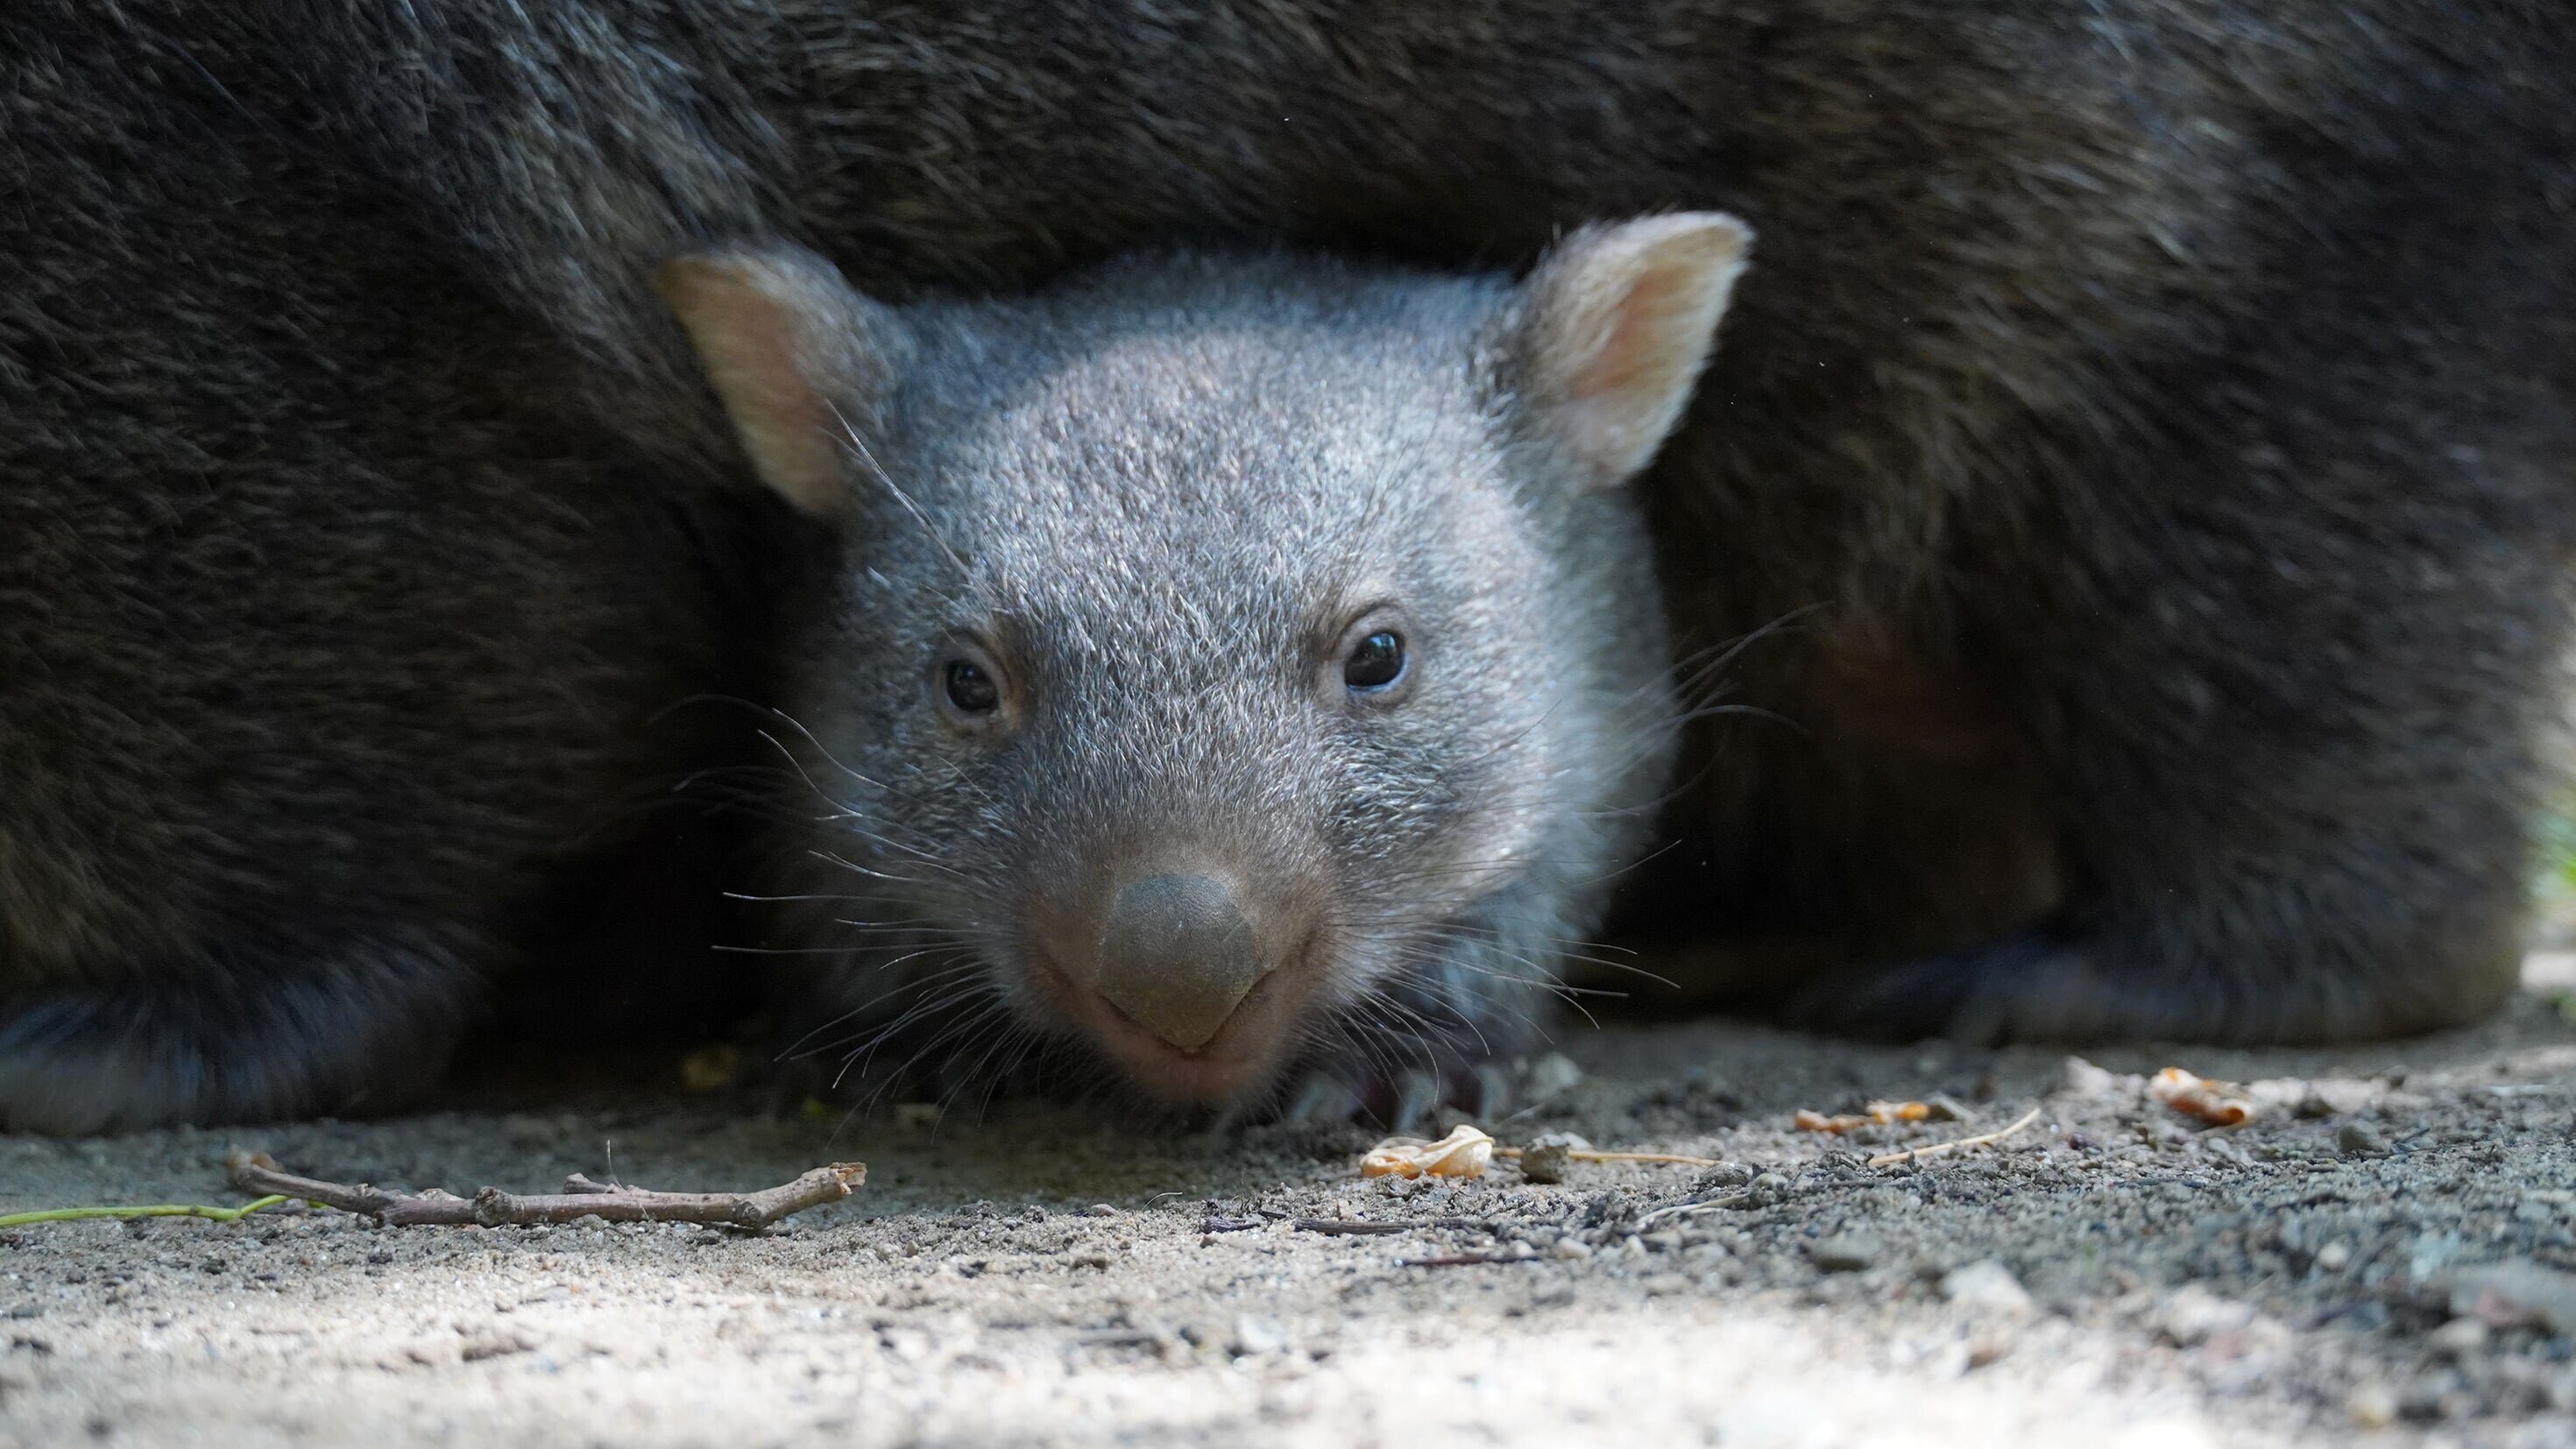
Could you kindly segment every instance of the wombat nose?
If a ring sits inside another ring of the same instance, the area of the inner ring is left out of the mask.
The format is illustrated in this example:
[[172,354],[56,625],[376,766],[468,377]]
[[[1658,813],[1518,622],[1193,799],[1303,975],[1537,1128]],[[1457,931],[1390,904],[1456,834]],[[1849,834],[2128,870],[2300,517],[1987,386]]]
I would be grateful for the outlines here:
[[1138,879],[1119,891],[1103,931],[1096,988],[1132,1021],[1175,1046],[1187,1051],[1206,1044],[1264,973],[1255,935],[1232,890],[1220,881],[1196,874],[1159,874]]

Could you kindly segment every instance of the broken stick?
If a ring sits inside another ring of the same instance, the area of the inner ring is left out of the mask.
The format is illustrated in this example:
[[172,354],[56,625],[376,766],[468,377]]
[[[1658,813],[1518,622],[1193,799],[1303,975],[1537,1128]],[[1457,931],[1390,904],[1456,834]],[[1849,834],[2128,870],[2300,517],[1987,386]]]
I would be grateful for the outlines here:
[[[1679,1154],[1623,1151],[1582,1148],[1569,1148],[1563,1153],[1568,1160],[1593,1163],[1635,1163],[1689,1166],[1706,1168],[1724,1165],[1723,1160]],[[1495,1148],[1495,1155],[1509,1159],[1520,1159],[1528,1149],[1517,1147]]]
[[803,1209],[844,1200],[866,1180],[863,1163],[841,1163],[814,1169],[783,1185],[751,1193],[673,1193],[601,1184],[575,1173],[559,1195],[518,1195],[487,1186],[468,1199],[433,1188],[418,1194],[397,1194],[366,1184],[344,1184],[291,1175],[246,1154],[236,1154],[226,1163],[232,1183],[246,1192],[280,1195],[376,1218],[386,1226],[433,1225],[516,1226],[565,1223],[592,1216],[612,1221],[681,1222],[758,1230]]
[[1405,1233],[1420,1230],[1451,1230],[1456,1229],[1492,1231],[1494,1224],[1490,1219],[1461,1216],[1450,1216],[1402,1220],[1365,1220],[1300,1217],[1290,1220],[1296,1230],[1335,1236],[1369,1236]]
[[1868,1166],[1877,1167],[1906,1163],[1960,1149],[1991,1144],[2002,1140],[2026,1128],[2041,1115],[2041,1108],[2035,1107],[2006,1127],[1988,1133],[1877,1155],[1868,1159]]

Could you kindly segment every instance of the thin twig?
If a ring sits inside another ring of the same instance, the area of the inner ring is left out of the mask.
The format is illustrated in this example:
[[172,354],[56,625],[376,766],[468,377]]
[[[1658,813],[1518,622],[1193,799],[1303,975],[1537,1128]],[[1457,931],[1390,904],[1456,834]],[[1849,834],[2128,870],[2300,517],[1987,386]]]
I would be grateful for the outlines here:
[[1991,1144],[2012,1136],[2038,1119],[2042,1109],[2036,1106],[2010,1125],[1989,1133],[1874,1156],[1868,1159],[1868,1166],[1879,1167],[1913,1162],[1925,1157],[1934,1156],[1964,1148]]
[[[1749,1209],[1788,1202],[1791,1196],[1773,1197],[1746,1187],[1713,1197],[1686,1200],[1659,1208],[1643,1215],[1636,1225],[1637,1232],[1665,1218],[1693,1216],[1705,1212],[1735,1209]],[[1793,1196],[1802,1196],[1857,1187],[1887,1186],[1882,1179],[1851,1178],[1806,1183],[1793,1190]]]
[[1656,1209],[1645,1214],[1639,1220],[1637,1225],[1639,1232],[1666,1218],[1693,1216],[1703,1212],[1710,1212],[1750,1206],[1756,1201],[1756,1195],[1748,1191],[1737,1191],[1717,1197],[1689,1200]]
[[49,1222],[97,1219],[133,1219],[157,1217],[193,1217],[229,1223],[289,1201],[289,1195],[268,1195],[236,1208],[196,1205],[98,1206],[29,1211],[0,1216],[0,1228]]
[[1094,1347],[1132,1347],[1166,1349],[1172,1348],[1172,1337],[1168,1332],[1137,1328],[1114,1327],[1085,1332],[1075,1336],[1074,1341],[1078,1344]]
[[[1568,1160],[1595,1163],[1623,1162],[1705,1167],[1723,1166],[1721,1160],[1675,1154],[1579,1149],[1569,1149],[1565,1154]],[[1509,1159],[1519,1159],[1527,1149],[1518,1147],[1496,1147],[1493,1155]]]
[[1539,1255],[1533,1251],[1521,1252],[1462,1254],[1417,1258],[1402,1258],[1395,1260],[1394,1267],[1440,1268],[1496,1264],[1522,1263],[1539,1261]]
[[1347,1219],[1296,1218],[1292,1226],[1297,1230],[1329,1235],[1362,1236],[1395,1234],[1424,1229],[1462,1229],[1491,1230],[1492,1225],[1488,1219],[1468,1217],[1442,1217],[1410,1220],[1386,1221]]
[[376,1216],[386,1226],[429,1225],[503,1226],[565,1223],[592,1216],[612,1221],[685,1222],[758,1230],[801,1210],[846,1199],[866,1178],[864,1163],[842,1163],[814,1169],[783,1185],[752,1193],[675,1193],[602,1185],[575,1173],[558,1195],[515,1195],[487,1185],[469,1199],[433,1189],[415,1195],[392,1193],[367,1184],[347,1184],[302,1178],[238,1155],[228,1166],[233,1184],[247,1191],[272,1193],[346,1211]]

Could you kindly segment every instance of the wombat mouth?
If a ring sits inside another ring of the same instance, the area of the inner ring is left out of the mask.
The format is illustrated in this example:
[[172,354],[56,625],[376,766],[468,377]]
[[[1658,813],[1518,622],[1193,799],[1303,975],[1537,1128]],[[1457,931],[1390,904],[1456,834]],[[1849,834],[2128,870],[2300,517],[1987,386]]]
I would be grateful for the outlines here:
[[1321,983],[1320,932],[1261,977],[1208,1040],[1193,1048],[1179,1048],[1138,1023],[1100,993],[1078,983],[1040,948],[1031,947],[1027,958],[1030,978],[1079,1032],[1122,1069],[1131,1083],[1149,1096],[1177,1106],[1224,1105],[1263,1088],[1289,1055],[1289,1047],[1301,1037],[1297,1021]]

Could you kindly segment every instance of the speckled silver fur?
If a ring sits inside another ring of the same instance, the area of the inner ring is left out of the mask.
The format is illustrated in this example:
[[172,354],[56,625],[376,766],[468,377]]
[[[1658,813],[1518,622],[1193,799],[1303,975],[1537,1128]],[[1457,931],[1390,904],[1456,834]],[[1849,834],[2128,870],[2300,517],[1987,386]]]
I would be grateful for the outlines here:
[[[1535,1042],[1565,945],[1593,935],[1607,886],[1645,841],[1675,732],[1650,556],[1631,495],[1577,465],[1530,406],[1515,338],[1525,303],[1501,281],[1386,272],[1309,258],[1176,256],[1127,261],[1027,302],[957,303],[878,313],[860,347],[894,362],[852,468],[852,557],[826,622],[787,651],[805,667],[788,699],[821,821],[786,841],[803,893],[823,898],[808,940],[852,945],[822,985],[823,1001],[866,1005],[806,1043],[835,1066],[910,1067],[945,1087],[983,1086],[1038,1047],[1074,1038],[1032,980],[1023,910],[1036,894],[1078,895],[1094,862],[1145,847],[1202,850],[1273,880],[1311,881],[1327,951],[1284,968],[1327,977],[1265,1088],[1300,1060],[1335,1065],[1359,1088],[1412,1072],[1468,1078],[1473,1063]],[[932,708],[937,664],[948,641],[967,633],[1002,641],[1027,717],[1003,747],[960,738]],[[1318,696],[1314,681],[1350,613],[1400,601],[1416,680],[1405,702],[1380,711]]]

